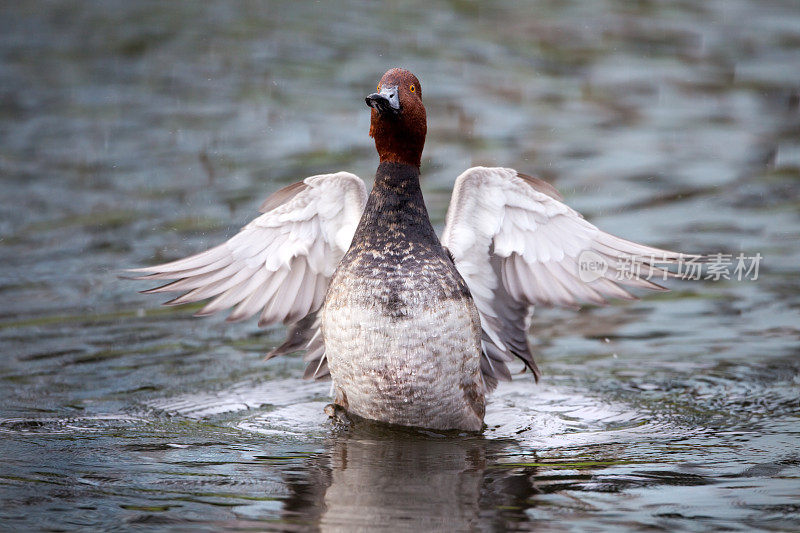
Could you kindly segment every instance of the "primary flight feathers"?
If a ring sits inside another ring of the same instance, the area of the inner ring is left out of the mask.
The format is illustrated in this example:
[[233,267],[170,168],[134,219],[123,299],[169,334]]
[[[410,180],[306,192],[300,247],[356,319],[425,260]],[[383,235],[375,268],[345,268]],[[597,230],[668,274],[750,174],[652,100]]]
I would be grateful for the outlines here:
[[[675,276],[659,267],[689,256],[645,246],[604,233],[562,202],[559,193],[547,183],[506,168],[473,167],[457,177],[441,241],[453,257],[456,268],[468,285],[479,311],[483,333],[482,373],[488,389],[511,377],[506,364],[517,356],[539,377],[526,337],[532,305],[576,306],[581,303],[605,304],[607,298],[634,299],[622,285],[658,290],[663,288],[646,278],[651,275]],[[292,325],[286,342],[271,352],[269,357],[306,348],[309,365],[305,377],[325,378],[328,373],[316,314],[324,300],[330,278],[349,247],[368,197],[363,181],[353,174],[341,172],[311,177],[275,192],[261,206],[262,213],[228,241],[197,255],[165,264],[131,270],[143,279],[176,280],[145,292],[185,292],[166,304],[179,304],[211,299],[197,314],[202,316],[233,308],[228,320],[243,320],[260,312],[259,326],[281,322]],[[588,250],[598,255],[609,267],[598,278],[586,283],[579,275],[579,255]],[[638,262],[639,268],[625,271]]]

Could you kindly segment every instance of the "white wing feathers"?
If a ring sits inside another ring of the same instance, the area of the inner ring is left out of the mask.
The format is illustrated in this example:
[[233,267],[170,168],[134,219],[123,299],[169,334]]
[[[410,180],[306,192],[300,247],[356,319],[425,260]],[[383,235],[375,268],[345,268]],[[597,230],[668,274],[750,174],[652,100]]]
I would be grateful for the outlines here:
[[[621,285],[660,290],[664,289],[645,278],[650,275],[675,276],[655,265],[673,262],[689,256],[636,244],[603,232],[561,201],[560,196],[549,184],[511,169],[475,167],[466,171],[457,178],[448,212],[442,242],[452,254],[456,266],[472,293],[480,314],[484,331],[484,377],[490,389],[501,379],[508,379],[508,371],[504,363],[518,356],[539,377],[526,340],[527,322],[532,306],[537,304],[576,307],[582,302],[605,304],[607,298],[634,299]],[[597,274],[597,279],[586,282],[579,275],[579,258],[584,251],[606,264],[608,269]]]
[[[261,206],[262,215],[250,222],[236,235],[224,243],[194,256],[165,264],[130,270],[146,274],[138,279],[175,279],[175,281],[145,292],[188,291],[167,303],[174,305],[214,298],[196,314],[202,316],[234,307],[228,321],[245,320],[260,311],[259,326],[280,322],[294,323],[317,311],[323,302],[329,281],[336,267],[349,247],[366,202],[366,187],[361,179],[347,171],[334,174],[313,176],[284,188],[271,195]],[[324,350],[316,350],[318,325],[314,316],[293,326],[286,343],[272,352],[270,356],[286,353],[288,348],[301,349],[298,339],[304,339],[310,352],[320,361],[313,375],[321,378],[320,372],[325,372]]]
[[[488,390],[494,389],[498,381],[511,379],[506,363],[518,357],[539,377],[527,340],[530,310],[536,304],[576,307],[581,302],[604,304],[607,298],[634,299],[621,285],[664,290],[646,278],[651,275],[675,276],[655,265],[693,257],[644,246],[602,232],[562,202],[558,192],[548,184],[510,169],[474,167],[457,177],[442,239],[472,294],[482,321],[483,339],[482,373]],[[213,298],[196,315],[208,315],[233,307],[228,321],[244,320],[260,312],[259,326],[282,322],[291,325],[286,342],[271,352],[268,357],[306,349],[306,377],[323,378],[329,374],[317,316],[332,274],[349,247],[368,197],[363,181],[353,174],[342,172],[311,177],[275,192],[261,206],[262,213],[227,242],[194,256],[161,265],[130,270],[144,275],[137,279],[177,280],[145,292],[186,291],[166,304],[174,305]],[[608,267],[587,283],[579,276],[579,256],[589,252]]]

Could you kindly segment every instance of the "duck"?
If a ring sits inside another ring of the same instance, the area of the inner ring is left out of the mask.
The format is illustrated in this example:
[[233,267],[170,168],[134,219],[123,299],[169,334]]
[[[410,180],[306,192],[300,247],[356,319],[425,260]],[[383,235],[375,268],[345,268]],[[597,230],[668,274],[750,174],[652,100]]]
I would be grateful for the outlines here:
[[241,321],[258,314],[260,328],[279,323],[287,325],[287,339],[267,354],[267,358],[305,351],[305,379],[330,379],[334,407],[347,415],[382,423],[438,430],[483,431],[487,397],[501,381],[511,381],[510,362],[519,360],[538,382],[541,375],[527,337],[534,306],[577,307],[581,304],[605,305],[609,299],[634,300],[630,288],[666,291],[652,276],[676,277],[667,267],[690,256],[632,242],[602,231],[569,206],[550,183],[507,167],[471,167],[456,178],[441,240],[433,229],[420,186],[420,163],[428,127],[420,80],[405,68],[391,68],[380,78],[376,91],[364,98],[371,114],[369,131],[380,159],[369,194],[363,180],[348,171],[312,176],[276,191],[260,205],[260,214],[229,240],[196,255],[163,264],[130,270],[140,279],[169,281],[144,293],[181,292],[167,306],[209,300],[195,315],[208,316],[232,308],[227,321]]

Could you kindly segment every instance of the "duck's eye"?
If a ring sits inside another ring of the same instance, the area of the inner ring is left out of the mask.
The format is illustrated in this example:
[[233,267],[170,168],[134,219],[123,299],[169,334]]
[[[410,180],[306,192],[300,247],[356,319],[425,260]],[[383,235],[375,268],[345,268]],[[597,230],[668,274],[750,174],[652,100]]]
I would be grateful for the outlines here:
[[410,92],[415,92],[415,87],[412,83],[409,88]]
[[380,92],[380,84],[378,84],[376,89],[377,89],[378,92]]

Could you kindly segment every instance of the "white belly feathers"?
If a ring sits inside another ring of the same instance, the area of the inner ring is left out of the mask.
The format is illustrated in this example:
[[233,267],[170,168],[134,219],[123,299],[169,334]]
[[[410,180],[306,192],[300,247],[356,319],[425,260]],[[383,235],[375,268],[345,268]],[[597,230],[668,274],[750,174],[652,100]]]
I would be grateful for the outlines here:
[[482,426],[484,400],[480,371],[480,325],[477,312],[472,302],[464,298],[438,300],[398,313],[386,313],[378,301],[371,305],[330,294],[323,309],[322,326],[327,358],[337,402],[350,412],[361,417],[409,426],[421,426],[438,429],[464,429],[479,430]]

